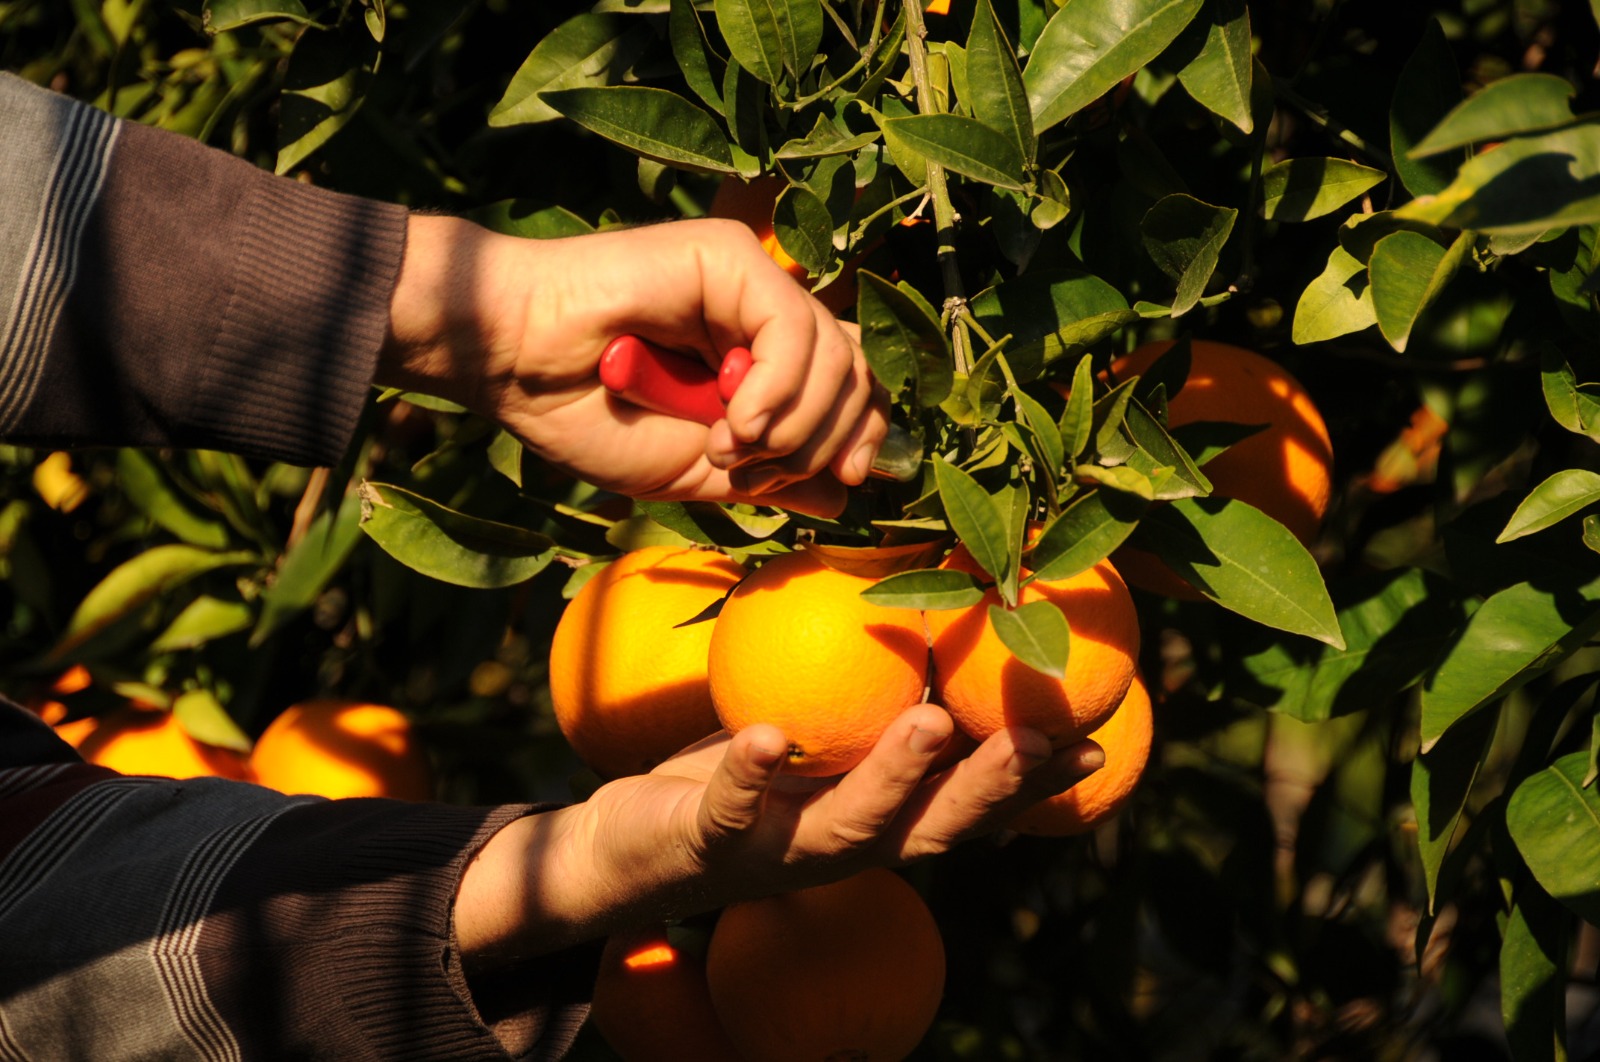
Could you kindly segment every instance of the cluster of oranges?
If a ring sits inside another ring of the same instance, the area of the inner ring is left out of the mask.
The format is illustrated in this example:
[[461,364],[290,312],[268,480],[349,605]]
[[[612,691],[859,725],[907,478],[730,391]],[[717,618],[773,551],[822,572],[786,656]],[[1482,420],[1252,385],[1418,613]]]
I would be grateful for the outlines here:
[[[350,700],[326,698],[301,702],[283,711],[268,726],[247,753],[201,741],[192,736],[171,710],[135,701],[98,716],[55,722],[56,733],[75,747],[86,761],[126,774],[181,779],[215,777],[254,782],[288,794],[308,794],[332,798],[372,796],[421,801],[432,797],[433,785],[430,762],[407,717],[389,706]],[[69,695],[88,687],[90,676],[80,665],[63,674],[52,687],[53,694]],[[66,708],[57,700],[45,700],[35,708],[49,722],[66,716]]]
[[[551,690],[557,721],[580,758],[605,778],[641,773],[708,734],[767,721],[789,740],[786,772],[821,777],[839,775],[860,762],[900,711],[926,698],[945,706],[963,733],[956,756],[1005,726],[1024,725],[1042,730],[1058,748],[1089,737],[1105,749],[1106,766],[1068,791],[1024,811],[1009,824],[1015,832],[1051,836],[1081,834],[1114,817],[1133,793],[1152,753],[1152,695],[1137,671],[1140,634],[1134,603],[1118,569],[1144,590],[1192,599],[1197,596],[1153,556],[1128,547],[1068,580],[1028,582],[1017,602],[1049,601],[1066,616],[1073,640],[1064,678],[1049,677],[1015,659],[994,630],[988,609],[1001,601],[995,589],[970,608],[929,611],[880,607],[861,596],[875,578],[832,566],[826,553],[802,550],[772,557],[751,572],[716,550],[652,546],[624,555],[587,582],[569,604],[552,642]],[[868,882],[856,881],[731,907],[720,914],[703,963],[660,930],[611,941],[596,994],[595,1024],[625,1059],[661,1058],[651,1015],[657,1010],[694,1018],[703,1036],[694,1058],[898,1058],[911,1051],[934,1019],[939,991],[881,968],[884,962],[943,971],[938,932],[914,890],[892,873],[875,871]],[[1205,465],[1217,495],[1246,501],[1273,517],[1309,546],[1329,502],[1332,454],[1327,429],[1303,388],[1274,362],[1239,347],[1196,341],[1185,386],[1167,403],[1171,427],[1216,420],[1262,427]],[[1112,363],[1116,379],[1145,372],[1170,344],[1144,346]],[[982,575],[966,548],[958,546],[940,563]],[[804,955],[831,955],[826,974],[806,974]],[[838,952],[858,935],[872,945],[846,962]],[[795,955],[793,962],[771,963],[771,954]],[[869,1041],[868,1032],[900,1039]]]

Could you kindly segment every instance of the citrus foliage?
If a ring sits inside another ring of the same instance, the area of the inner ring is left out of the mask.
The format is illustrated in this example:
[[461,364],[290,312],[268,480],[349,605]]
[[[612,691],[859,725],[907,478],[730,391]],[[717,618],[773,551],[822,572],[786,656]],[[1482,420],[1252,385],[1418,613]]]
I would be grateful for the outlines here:
[[[612,555],[649,544],[718,546],[746,564],[806,542],[895,575],[871,592],[878,605],[970,608],[993,583],[1005,645],[1035,671],[1066,668],[1073,649],[1058,610],[1019,609],[1029,577],[1068,578],[1127,546],[1156,553],[1209,601],[1139,595],[1143,671],[1157,700],[1151,766],[1114,828],[1088,840],[975,846],[917,872],[952,954],[945,1000],[925,1057],[1380,1057],[1460,1036],[1483,992],[1498,993],[1510,1056],[1545,1059],[1565,1034],[1567,980],[1590,980],[1600,849],[1594,635],[1600,628],[1600,134],[1595,13],[1585,3],[1148,0],[957,0],[945,15],[887,0],[625,0],[556,4],[219,0],[174,6],[0,2],[0,64],[124,115],[199,137],[264,166],[348,191],[467,212],[497,229],[538,238],[708,210],[722,181],[775,180],[774,248],[859,323],[870,364],[926,458],[914,482],[872,481],[835,522],[744,506],[624,504],[538,467],[509,435],[427,396],[381,395],[344,466],[310,473],[208,453],[51,455],[9,449],[0,472],[0,610],[6,683],[90,716],[135,699],[164,707],[207,744],[244,747],[284,705],[323,692],[400,704],[418,715],[449,798],[559,796],[574,762],[548,710],[544,660],[560,602]],[[1252,507],[1211,494],[1208,461],[1249,437],[1250,421],[1173,424],[1167,410],[1189,375],[1188,344],[1212,339],[1259,351],[1300,379],[1323,413],[1335,452],[1332,508],[1309,543]],[[1163,339],[1177,342],[1136,379],[1100,380],[1114,356]],[[81,661],[94,683],[69,695],[48,692],[57,674]],[[936,567],[958,538],[982,572]]]

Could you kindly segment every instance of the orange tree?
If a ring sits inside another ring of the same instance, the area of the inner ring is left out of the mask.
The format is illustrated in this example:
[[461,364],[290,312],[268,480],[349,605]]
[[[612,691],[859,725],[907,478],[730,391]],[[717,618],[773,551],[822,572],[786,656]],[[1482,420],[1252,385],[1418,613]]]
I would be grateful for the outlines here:
[[[539,467],[510,435],[429,396],[379,394],[344,465],[310,472],[207,453],[5,454],[0,473],[0,662],[11,690],[43,697],[68,665],[86,664],[93,683],[56,701],[77,718],[135,700],[169,707],[194,737],[243,750],[288,703],[324,694],[397,704],[416,718],[448,800],[558,795],[587,785],[549,712],[545,659],[560,604],[613,555],[651,543],[717,546],[748,566],[801,544],[881,575],[879,605],[966,609],[993,593],[993,629],[1025,668],[1061,674],[1072,657],[1071,625],[1049,601],[1023,600],[1030,579],[1064,579],[1128,548],[1156,555],[1198,601],[1135,591],[1156,724],[1145,780],[1113,823],[1082,839],[1003,838],[911,871],[945,933],[950,968],[939,1020],[918,1057],[1400,1057],[1476,1046],[1522,1060],[1595,1049],[1576,1004],[1593,998],[1600,913],[1600,798],[1595,789],[1600,503],[1600,132],[1595,9],[1576,0],[1316,0],[956,0],[947,10],[889,0],[600,0],[596,3],[195,0],[175,4],[0,2],[0,65],[130,117],[199,137],[277,171],[357,193],[464,212],[497,229],[537,238],[707,211],[723,181],[778,181],[770,228],[785,258],[860,325],[867,358],[923,457],[909,481],[871,480],[836,521],[747,506],[628,504]],[[1250,348],[1292,374],[1320,407],[1336,457],[1324,526],[1304,543],[1269,514],[1212,489],[1207,463],[1261,427],[1248,417],[1177,424],[1167,408],[1182,393],[1196,340]],[[1173,340],[1137,378],[1103,373],[1117,355]],[[959,540],[980,570],[937,562]]]

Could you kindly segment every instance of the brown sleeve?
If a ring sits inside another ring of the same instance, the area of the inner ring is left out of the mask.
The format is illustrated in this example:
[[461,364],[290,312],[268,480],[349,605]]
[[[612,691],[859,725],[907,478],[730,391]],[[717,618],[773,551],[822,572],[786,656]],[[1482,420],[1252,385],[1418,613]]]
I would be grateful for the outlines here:
[[228,155],[177,135],[108,117],[10,77],[0,76],[0,107],[11,127],[3,132],[7,146],[28,142],[31,165],[0,166],[0,186],[22,198],[7,205],[17,218],[0,239],[16,269],[0,267],[0,294],[12,294],[0,329],[0,429],[9,440],[54,446],[105,444],[212,448],[303,464],[334,464],[347,446],[369,389],[405,244],[406,210],[276,177]]

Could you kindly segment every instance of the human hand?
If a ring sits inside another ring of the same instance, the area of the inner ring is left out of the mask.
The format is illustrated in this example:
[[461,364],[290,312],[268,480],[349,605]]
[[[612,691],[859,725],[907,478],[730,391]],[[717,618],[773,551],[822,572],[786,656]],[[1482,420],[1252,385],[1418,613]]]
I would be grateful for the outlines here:
[[930,777],[926,773],[955,731],[944,709],[925,704],[909,708],[889,727],[860,766],[834,780],[787,778],[780,771],[786,742],[778,729],[764,723],[705,740],[644,775],[622,778],[604,785],[582,804],[518,820],[496,835],[467,873],[458,902],[458,937],[468,958],[489,962],[499,955],[541,953],[628,927],[713,909],[733,902],[837,880],[870,866],[898,865],[949,850],[963,841],[997,829],[1023,809],[1067,787],[1103,764],[1103,752],[1091,741],[1054,751],[1043,734],[1027,728],[1002,729],[953,766]]
[[[447,397],[498,420],[547,460],[603,488],[634,497],[757,501],[830,516],[843,508],[845,487],[863,481],[887,429],[887,415],[852,333],[770,260],[746,226],[722,220],[678,222],[542,242],[496,235],[461,219],[413,216],[379,377],[382,382]],[[597,376],[599,358],[609,340],[629,332],[717,365],[724,350],[749,346],[755,361],[721,421],[709,427],[634,407],[607,394]]]

